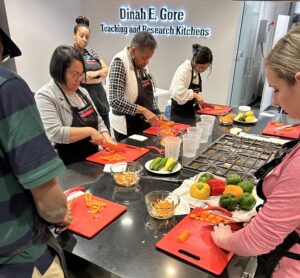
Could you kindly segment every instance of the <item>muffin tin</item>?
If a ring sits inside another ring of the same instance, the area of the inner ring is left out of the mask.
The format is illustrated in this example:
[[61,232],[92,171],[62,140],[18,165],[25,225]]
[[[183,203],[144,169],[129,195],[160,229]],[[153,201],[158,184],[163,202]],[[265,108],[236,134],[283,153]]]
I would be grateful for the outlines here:
[[195,159],[182,168],[196,173],[203,172],[212,172],[213,174],[225,177],[226,175],[235,173],[240,175],[242,179],[247,179],[255,182],[254,173],[263,165],[274,157],[277,151],[281,150],[282,146],[283,145],[271,142],[266,142],[261,140],[249,138],[244,138],[228,134],[225,134],[215,141]]

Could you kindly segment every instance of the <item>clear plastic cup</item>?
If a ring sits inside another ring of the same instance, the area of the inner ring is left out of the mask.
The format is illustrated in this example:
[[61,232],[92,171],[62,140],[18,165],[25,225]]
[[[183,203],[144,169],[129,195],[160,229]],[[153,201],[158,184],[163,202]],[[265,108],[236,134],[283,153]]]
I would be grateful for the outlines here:
[[198,147],[198,138],[196,135],[190,134],[185,134],[182,136],[183,140],[183,156],[186,157],[194,157],[196,154]]
[[187,128],[187,134],[189,134],[197,136],[198,140],[198,146],[199,146],[201,141],[203,130],[203,128],[195,126],[196,127],[191,127]]
[[211,115],[202,115],[200,116],[201,122],[209,122],[211,123],[210,132],[210,136],[212,133],[216,117]]
[[199,122],[198,123],[197,121],[196,126],[201,128],[203,129],[202,136],[200,142],[203,143],[207,143],[208,141],[209,135],[210,137],[210,132],[212,124],[213,123],[206,121],[201,122],[203,121]]
[[182,139],[178,137],[165,137],[164,139],[165,153],[165,157],[171,157],[175,159],[173,160],[178,160]]

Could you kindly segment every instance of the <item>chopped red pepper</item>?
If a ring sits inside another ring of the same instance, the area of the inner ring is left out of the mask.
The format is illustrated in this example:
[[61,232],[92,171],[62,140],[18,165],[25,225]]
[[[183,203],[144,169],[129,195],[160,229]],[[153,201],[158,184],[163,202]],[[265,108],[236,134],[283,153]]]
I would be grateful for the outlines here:
[[211,191],[210,195],[213,196],[215,196],[222,195],[224,190],[225,190],[226,184],[226,182],[222,180],[215,178],[208,180],[207,183],[211,187]]

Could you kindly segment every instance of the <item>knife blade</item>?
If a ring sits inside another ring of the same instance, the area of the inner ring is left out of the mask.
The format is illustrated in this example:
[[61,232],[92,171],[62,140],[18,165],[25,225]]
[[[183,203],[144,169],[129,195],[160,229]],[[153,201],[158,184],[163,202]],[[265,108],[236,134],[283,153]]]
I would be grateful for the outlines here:
[[167,182],[179,184],[183,183],[184,180],[180,179],[165,178],[152,176],[141,176],[142,179],[155,180],[165,182]]
[[230,226],[234,224],[236,224],[242,226],[244,226],[242,225],[246,223],[241,221],[237,221],[235,222],[227,222],[223,223],[225,222],[219,223],[208,223],[204,226],[207,227],[212,227],[220,225],[218,224],[223,224],[225,226],[230,225]]
[[297,124],[288,124],[278,127],[274,128],[277,130],[281,130],[286,128],[295,127],[299,125],[300,125],[299,123]]

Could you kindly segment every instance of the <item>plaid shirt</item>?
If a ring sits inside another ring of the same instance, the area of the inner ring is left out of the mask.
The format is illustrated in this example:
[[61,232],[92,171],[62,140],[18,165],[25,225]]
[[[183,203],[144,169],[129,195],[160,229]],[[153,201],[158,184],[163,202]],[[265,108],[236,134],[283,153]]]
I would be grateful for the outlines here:
[[[110,80],[109,87],[109,101],[112,108],[117,111],[124,114],[128,114],[133,116],[136,114],[137,104],[131,103],[124,98],[124,94],[126,86],[126,73],[124,65],[120,58],[116,58],[113,62],[110,69],[109,80]],[[157,114],[161,113],[160,112],[156,103],[154,99],[152,110]]]

